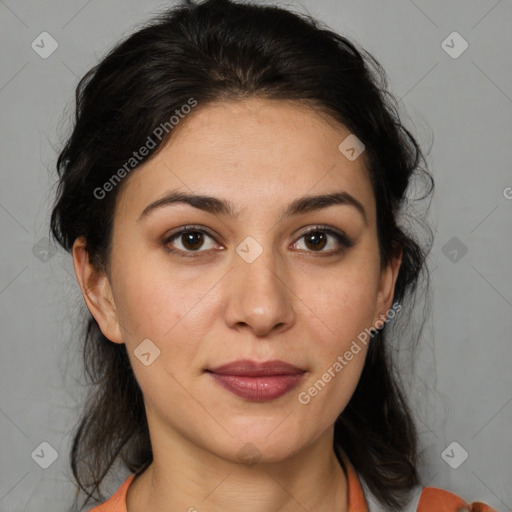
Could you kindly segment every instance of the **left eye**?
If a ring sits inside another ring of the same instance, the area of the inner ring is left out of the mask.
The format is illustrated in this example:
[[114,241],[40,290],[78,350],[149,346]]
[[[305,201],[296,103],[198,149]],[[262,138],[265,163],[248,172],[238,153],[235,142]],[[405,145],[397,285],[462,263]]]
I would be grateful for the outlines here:
[[[302,234],[299,240],[305,239],[306,250],[313,248],[312,252],[322,252],[330,254],[335,254],[340,252],[345,248],[351,247],[353,245],[350,239],[345,234],[326,228],[316,227]],[[328,237],[334,238],[341,247],[341,249],[335,247],[328,250],[323,250],[328,244]],[[300,242],[296,242],[296,245]]]

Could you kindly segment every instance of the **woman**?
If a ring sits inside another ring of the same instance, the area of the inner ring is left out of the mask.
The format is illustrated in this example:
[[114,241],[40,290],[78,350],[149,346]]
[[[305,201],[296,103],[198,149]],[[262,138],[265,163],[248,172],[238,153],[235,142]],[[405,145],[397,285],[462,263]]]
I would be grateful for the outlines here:
[[369,54],[308,18],[274,7],[236,4],[226,0],[210,0],[197,6],[189,2],[170,10],[121,43],[83,78],[77,89],[76,125],[58,160],[59,190],[51,221],[53,237],[73,256],[75,271],[90,315],[84,348],[85,364],[94,386],[73,443],[72,469],[80,488],[93,498],[114,462],[122,462],[131,473],[115,494],[93,512],[190,511],[276,511],[451,510],[493,510],[480,502],[469,505],[449,492],[421,486],[417,470],[417,442],[413,419],[392,369],[386,333],[396,317],[407,314],[429,251],[400,226],[408,185],[416,174],[431,177],[419,164],[425,160],[413,136],[402,126],[386,87],[385,72]]

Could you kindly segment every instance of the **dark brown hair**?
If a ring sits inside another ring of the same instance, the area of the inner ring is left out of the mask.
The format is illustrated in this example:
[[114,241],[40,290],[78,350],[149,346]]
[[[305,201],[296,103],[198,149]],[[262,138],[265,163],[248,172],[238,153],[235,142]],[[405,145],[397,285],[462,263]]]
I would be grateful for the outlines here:
[[[308,105],[342,123],[364,143],[367,166],[376,199],[378,238],[382,265],[387,264],[398,249],[402,249],[402,260],[393,301],[409,306],[419,286],[421,275],[426,274],[426,257],[431,245],[423,245],[401,226],[398,217],[404,211],[408,186],[414,175],[426,177],[432,192],[434,182],[425,168],[425,159],[417,142],[401,122],[394,97],[388,92],[385,72],[372,55],[309,17],[275,6],[235,3],[229,0],[209,0],[197,5],[189,0],[162,13],[120,43],[82,78],[76,89],[76,114],[74,127],[59,156],[57,166],[59,176],[57,196],[51,216],[51,234],[69,252],[77,236],[85,238],[90,259],[98,269],[108,272],[113,216],[121,183],[102,197],[94,193],[112,177],[171,115],[193,97],[201,107],[211,102],[256,96],[274,100],[294,100]],[[113,343],[102,334],[94,318],[89,313],[83,351],[86,374],[92,387],[74,438],[70,464],[79,487],[89,497],[102,501],[100,486],[115,462],[120,461],[132,472],[142,473],[153,459],[142,393],[133,373],[125,345]],[[372,492],[391,510],[400,510],[410,489],[418,483],[416,430],[388,349],[387,324],[372,338],[361,378],[350,401],[335,423],[335,442],[340,444]],[[141,162],[153,157],[172,135],[171,129]]]

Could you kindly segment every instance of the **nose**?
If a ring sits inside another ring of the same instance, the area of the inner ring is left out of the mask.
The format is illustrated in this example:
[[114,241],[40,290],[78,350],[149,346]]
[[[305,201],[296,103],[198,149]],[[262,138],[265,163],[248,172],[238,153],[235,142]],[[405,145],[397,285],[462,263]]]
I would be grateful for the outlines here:
[[293,285],[289,274],[279,258],[270,250],[265,250],[251,263],[236,255],[239,260],[229,274],[228,282],[225,282],[227,298],[227,304],[225,312],[226,323],[232,328],[239,330],[243,328],[251,330],[256,337],[267,336],[274,331],[281,332],[290,328],[295,320]]

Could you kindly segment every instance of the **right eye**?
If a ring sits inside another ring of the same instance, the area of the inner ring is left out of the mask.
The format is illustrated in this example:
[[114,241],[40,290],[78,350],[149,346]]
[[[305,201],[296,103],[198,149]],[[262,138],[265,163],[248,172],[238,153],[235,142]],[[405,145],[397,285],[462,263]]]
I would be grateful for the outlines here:
[[[199,250],[205,244],[205,235],[212,240],[214,240],[212,236],[206,231],[195,226],[188,226],[174,233],[163,241],[163,245],[172,253],[176,253],[180,256],[185,257],[196,257],[197,255],[192,253],[206,252],[214,247],[207,248],[206,250]],[[169,247],[169,245],[176,245],[175,240],[179,242],[183,248]]]

